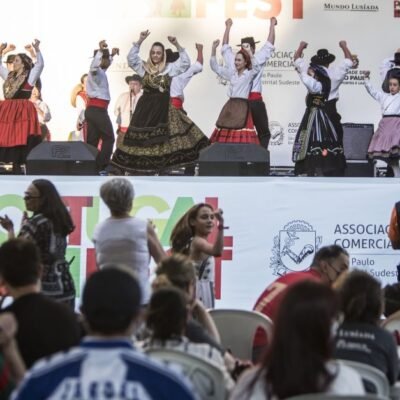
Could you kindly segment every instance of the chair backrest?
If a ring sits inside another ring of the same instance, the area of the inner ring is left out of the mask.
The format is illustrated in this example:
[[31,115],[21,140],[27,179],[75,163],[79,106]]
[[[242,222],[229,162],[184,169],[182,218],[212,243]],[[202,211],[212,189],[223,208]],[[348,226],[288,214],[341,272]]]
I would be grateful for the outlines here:
[[363,395],[342,395],[322,394],[308,394],[304,395],[295,396],[285,399],[288,400],[388,400],[391,398],[371,394]]
[[273,322],[268,317],[256,311],[239,310],[231,309],[211,309],[209,312],[215,323],[221,337],[221,342],[224,348],[230,350],[234,356],[244,360],[252,360],[253,345],[255,334],[258,328],[265,330],[269,343],[272,337]]
[[385,397],[389,397],[390,391],[390,385],[386,376],[384,373],[376,368],[366,364],[353,361],[345,360],[336,360],[352,368],[358,372],[363,380],[373,385],[376,390],[376,394]]
[[181,351],[169,349],[157,348],[152,349],[147,349],[146,352],[150,357],[153,357],[163,361],[168,364],[179,366],[184,375],[191,381],[201,399],[208,400],[225,400],[227,393],[225,388],[223,372],[219,367],[204,359]]

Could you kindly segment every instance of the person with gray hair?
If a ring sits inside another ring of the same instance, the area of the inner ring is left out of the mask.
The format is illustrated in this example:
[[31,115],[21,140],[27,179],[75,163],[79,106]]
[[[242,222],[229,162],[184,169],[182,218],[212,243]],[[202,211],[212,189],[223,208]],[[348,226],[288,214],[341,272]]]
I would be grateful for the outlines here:
[[132,216],[130,214],[132,209],[134,198],[134,189],[130,181],[124,178],[114,178],[105,182],[100,189],[100,197],[110,210],[110,217],[96,226],[93,236],[93,240],[96,253],[96,260],[97,264],[100,269],[108,265],[125,265],[132,269],[136,274],[140,283],[142,291],[142,305],[147,304],[150,295],[149,272],[149,266],[151,256],[157,264],[165,255],[164,251],[151,223]]

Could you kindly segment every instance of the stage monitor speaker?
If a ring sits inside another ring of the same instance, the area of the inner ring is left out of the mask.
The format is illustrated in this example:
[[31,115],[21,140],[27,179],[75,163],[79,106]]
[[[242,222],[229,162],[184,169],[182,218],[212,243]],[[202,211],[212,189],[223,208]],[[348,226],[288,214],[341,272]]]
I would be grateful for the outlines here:
[[374,177],[375,175],[375,162],[371,160],[347,160],[347,167],[345,171],[345,177]]
[[374,124],[369,124],[343,123],[343,139],[344,153],[347,160],[366,160],[368,148],[374,131]]
[[83,142],[77,141],[57,141],[53,142],[43,142],[31,150],[27,157],[26,164],[26,173],[29,175],[97,175],[96,159],[98,152],[96,148]]
[[269,175],[270,163],[269,156],[269,152],[259,145],[254,144],[215,143],[200,152],[199,161],[199,176],[265,176]]

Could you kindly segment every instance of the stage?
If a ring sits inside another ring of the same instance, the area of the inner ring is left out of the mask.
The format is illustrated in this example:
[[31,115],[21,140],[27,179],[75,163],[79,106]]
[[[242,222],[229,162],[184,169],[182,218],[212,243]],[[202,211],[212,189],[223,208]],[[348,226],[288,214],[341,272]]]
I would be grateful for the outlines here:
[[[392,249],[386,233],[393,204],[400,199],[400,180],[392,178],[295,178],[287,177],[243,178],[193,177],[171,176],[167,177],[128,177],[135,187],[134,215],[144,219],[151,218],[157,228],[157,233],[165,249],[169,249],[169,238],[172,228],[183,213],[195,203],[205,201],[224,210],[225,225],[230,227],[225,232],[225,249],[222,258],[217,261],[216,277],[217,307],[251,308],[261,291],[278,275],[290,271],[299,271],[308,267],[317,248],[335,243],[344,247],[350,254],[351,266],[367,270],[385,283],[396,282],[396,268],[400,255]],[[99,186],[108,178],[92,176],[49,176],[70,208],[76,227],[69,239],[67,260],[74,259],[71,266],[77,288],[81,288],[88,273],[95,268],[93,244],[91,240],[95,224],[108,217],[108,210],[99,197]],[[35,176],[4,176],[0,177],[0,215],[6,214],[14,221],[17,231],[24,209],[23,192]],[[0,241],[6,240],[6,232],[1,232]],[[313,251],[301,253],[305,246]]]

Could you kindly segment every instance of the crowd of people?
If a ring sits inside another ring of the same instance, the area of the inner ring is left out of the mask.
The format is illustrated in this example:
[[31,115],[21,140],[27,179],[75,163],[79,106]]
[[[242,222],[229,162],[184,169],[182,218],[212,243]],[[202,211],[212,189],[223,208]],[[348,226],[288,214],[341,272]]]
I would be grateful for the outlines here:
[[[80,304],[75,304],[75,289],[65,254],[68,236],[74,229],[74,224],[54,185],[46,179],[34,180],[26,189],[24,198],[26,208],[19,233],[15,235],[12,220],[6,215],[0,217],[0,223],[10,238],[0,246],[0,276],[2,299],[10,299],[0,312],[0,398],[23,399],[130,399],[207,399],[205,381],[186,376],[178,361],[163,365],[156,355],[158,350],[169,350],[197,358],[219,371],[227,399],[283,399],[302,394],[327,393],[348,396],[377,392],[372,382],[362,380],[358,372],[345,362],[353,361],[367,365],[383,373],[389,385],[394,385],[399,378],[398,335],[385,329],[381,320],[395,318],[400,308],[400,283],[384,287],[374,277],[361,270],[349,271],[349,253],[337,244],[316,249],[312,263],[306,271],[285,273],[267,286],[254,305],[254,311],[269,317],[273,327],[271,337],[259,328],[252,341],[253,355],[249,360],[238,359],[233,349],[226,348],[209,310],[215,306],[213,258],[222,254],[225,225],[223,211],[204,203],[197,204],[184,213],[171,232],[169,252],[163,249],[151,221],[145,221],[131,215],[134,199],[134,186],[125,178],[113,177],[100,187],[100,197],[110,210],[110,216],[96,226],[92,238],[96,252],[97,270],[88,277],[80,297]],[[400,227],[395,204],[389,234],[394,248],[398,248]],[[154,278],[150,276],[150,259],[156,262]],[[210,239],[213,230],[218,233]]]
[[[222,80],[228,84],[228,101],[223,107],[217,119],[214,131],[206,134],[189,118],[184,108],[184,90],[192,78],[203,70],[204,57],[202,44],[196,43],[197,59],[192,64],[186,51],[173,35],[167,38],[176,51],[166,47],[158,40],[151,45],[147,61],[140,57],[141,44],[150,36],[149,30],[142,31],[127,56],[128,64],[135,74],[125,77],[129,90],[118,97],[114,109],[117,125],[117,139],[115,144],[114,128],[108,112],[111,97],[107,74],[108,69],[119,52],[118,48],[110,49],[104,39],[96,49],[88,72],[82,76],[79,84],[72,90],[71,103],[78,113],[76,128],[70,139],[84,141],[98,149],[97,166],[100,175],[162,175],[183,167],[186,175],[193,175],[200,151],[213,143],[257,144],[268,150],[270,135],[267,110],[262,95],[262,77],[265,66],[275,50],[276,18],[271,18],[266,42],[257,50],[254,37],[242,37],[239,51],[234,52],[228,41],[233,22],[230,18],[225,21],[221,52],[222,64],[217,58],[218,39],[211,44],[210,68]],[[307,90],[306,108],[294,142],[292,154],[296,175],[311,176],[344,176],[346,166],[343,144],[343,130],[337,106],[340,86],[350,70],[358,65],[358,59],[351,52],[343,39],[339,44],[345,59],[332,65],[336,57],[326,49],[320,49],[307,63],[303,55],[308,44],[302,41],[294,54],[294,66]],[[0,65],[0,75],[4,81],[4,101],[0,101],[0,162],[13,163],[14,173],[19,173],[29,151],[42,140],[50,140],[50,133],[46,124],[51,118],[49,107],[42,101],[40,76],[44,66],[38,40],[24,48],[29,53],[8,54],[5,67]],[[368,148],[368,158],[385,160],[395,176],[400,176],[399,158],[400,138],[399,116],[400,112],[400,48],[392,58],[385,59],[381,64],[382,89],[374,89],[369,81],[370,71],[364,71],[365,86],[369,94],[380,103],[383,116]],[[0,46],[0,57],[15,50],[15,46],[4,43]]]

